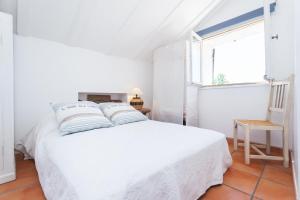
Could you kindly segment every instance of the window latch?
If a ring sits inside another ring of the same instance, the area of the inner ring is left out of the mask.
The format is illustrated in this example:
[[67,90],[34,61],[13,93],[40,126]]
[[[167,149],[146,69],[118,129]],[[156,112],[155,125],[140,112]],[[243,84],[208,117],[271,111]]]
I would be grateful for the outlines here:
[[267,82],[271,82],[275,79],[267,75],[264,75],[264,80],[269,81]]
[[278,41],[279,37],[277,33],[276,35],[271,36],[271,39],[277,39]]

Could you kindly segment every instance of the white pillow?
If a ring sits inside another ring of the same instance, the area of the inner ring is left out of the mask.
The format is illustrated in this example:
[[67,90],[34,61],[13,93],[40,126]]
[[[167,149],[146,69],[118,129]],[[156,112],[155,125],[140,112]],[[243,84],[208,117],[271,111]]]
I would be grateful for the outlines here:
[[85,101],[78,102],[67,104],[56,104],[52,106],[52,107],[55,112],[57,121],[58,121],[60,133],[63,135],[67,135],[67,134],[85,131],[94,129],[111,127],[113,125],[104,115],[102,111],[101,111],[96,103]]
[[100,103],[99,106],[100,108],[108,119],[109,119],[116,125],[120,125],[135,122],[147,120],[148,118],[140,112],[128,104],[126,103]]

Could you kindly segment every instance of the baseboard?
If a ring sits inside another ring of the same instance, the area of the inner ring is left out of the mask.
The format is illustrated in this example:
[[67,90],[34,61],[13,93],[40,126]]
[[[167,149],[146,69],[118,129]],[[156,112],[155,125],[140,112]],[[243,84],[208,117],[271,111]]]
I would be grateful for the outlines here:
[[6,173],[8,174],[1,175],[0,178],[0,184],[1,184],[12,181],[16,179],[16,174],[14,173]]
[[291,152],[291,157],[292,169],[293,177],[294,187],[296,199],[299,200],[299,194],[298,189],[299,189],[298,187],[297,178],[295,170],[296,165],[295,167],[295,165],[294,154],[292,150]]

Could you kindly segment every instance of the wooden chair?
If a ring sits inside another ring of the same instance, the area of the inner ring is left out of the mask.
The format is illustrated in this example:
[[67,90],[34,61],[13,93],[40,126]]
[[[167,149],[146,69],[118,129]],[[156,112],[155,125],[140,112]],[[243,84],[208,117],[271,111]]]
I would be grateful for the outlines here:
[[[288,81],[274,81],[270,82],[271,88],[268,109],[267,116],[267,120],[234,120],[234,150],[237,150],[238,146],[244,146],[245,160],[245,164],[250,164],[250,159],[255,159],[278,160],[282,160],[284,167],[289,167],[289,139],[288,135],[289,131],[289,120],[291,105],[291,85],[293,77],[290,77]],[[276,156],[270,155],[271,131],[276,131],[281,131],[283,135],[283,156]],[[266,145],[250,144],[250,134],[252,130],[262,130],[266,131]],[[238,134],[237,130],[238,126],[244,127],[245,132],[245,136],[244,143],[238,143]],[[273,112],[281,113],[283,116],[283,120],[279,123],[272,123],[271,118]],[[250,147],[254,149],[258,154],[254,155],[250,155]],[[261,151],[260,148],[266,148],[266,154]]]

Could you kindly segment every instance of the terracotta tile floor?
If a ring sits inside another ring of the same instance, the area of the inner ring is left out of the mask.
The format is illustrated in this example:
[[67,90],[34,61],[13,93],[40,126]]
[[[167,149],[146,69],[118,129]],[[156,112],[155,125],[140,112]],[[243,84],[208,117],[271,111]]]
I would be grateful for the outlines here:
[[33,160],[23,160],[23,158],[20,154],[16,154],[16,173],[17,179],[14,181],[4,184],[0,185],[0,200],[40,200],[45,199],[44,195],[39,182],[37,173]]
[[[234,200],[247,199],[278,200],[291,200],[295,199],[294,188],[291,168],[284,168],[281,161],[273,161],[251,160],[251,165],[245,165],[244,163],[243,148],[240,147],[237,152],[233,150],[233,143],[231,139],[228,139],[229,148],[233,159],[233,164],[229,170],[224,174],[224,182],[222,185],[211,187],[203,196],[198,199],[203,200]],[[270,153],[278,155],[281,153],[281,149],[272,148]]]
[[[198,199],[203,200],[247,200],[251,199],[258,200],[284,200],[295,199],[292,175],[292,172],[291,168],[283,168],[281,162],[273,161],[266,161],[252,160],[249,166],[244,164],[243,155],[243,149],[241,148],[237,151],[233,152],[233,147],[232,140],[228,139],[229,148],[233,158],[233,164],[229,170],[224,174],[224,182],[222,185],[211,187],[203,196]],[[36,200],[45,199],[40,185],[35,167],[34,162],[30,160],[23,161],[21,156],[17,154],[16,159],[17,179],[12,182],[0,185],[0,200]],[[278,154],[279,150],[272,147],[272,152]]]

